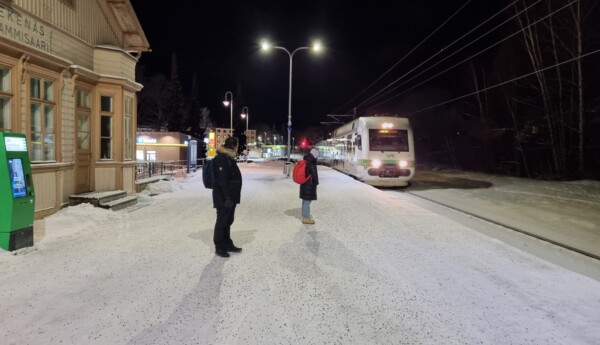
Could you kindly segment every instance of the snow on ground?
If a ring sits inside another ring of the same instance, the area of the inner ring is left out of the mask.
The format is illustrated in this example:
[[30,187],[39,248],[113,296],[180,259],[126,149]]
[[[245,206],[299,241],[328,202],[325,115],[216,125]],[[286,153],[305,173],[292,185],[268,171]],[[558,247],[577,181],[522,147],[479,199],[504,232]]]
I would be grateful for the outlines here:
[[408,190],[406,191],[485,218],[510,227],[524,230],[535,235],[569,246],[600,257],[600,181],[572,181],[566,182],[544,181],[457,171],[419,171]]
[[241,164],[244,178],[242,204],[238,206],[231,236],[244,251],[227,259],[214,256],[211,233],[215,218],[209,191],[202,186],[200,173],[174,182],[161,183],[145,193],[141,206],[115,212],[81,205],[67,209],[36,223],[36,248],[16,253],[0,252],[0,301],[0,338],[6,344],[525,344],[597,344],[600,337],[600,282],[549,263],[406,200],[361,183],[325,167],[320,167],[319,200],[311,205],[316,225],[302,225],[297,185],[283,177],[283,162]]

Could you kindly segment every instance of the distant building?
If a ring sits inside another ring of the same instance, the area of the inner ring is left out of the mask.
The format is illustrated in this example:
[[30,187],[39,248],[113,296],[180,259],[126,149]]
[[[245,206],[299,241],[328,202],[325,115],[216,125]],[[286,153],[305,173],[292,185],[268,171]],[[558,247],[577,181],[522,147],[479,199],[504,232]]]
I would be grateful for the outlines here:
[[[180,162],[184,165],[187,161],[189,145],[191,140],[200,141],[196,138],[177,132],[146,131],[142,130],[138,130],[136,134],[136,160],[141,161],[171,161]],[[196,161],[198,157],[196,156],[191,159]]]
[[225,140],[229,137],[231,136],[232,131],[228,128],[215,128],[215,135],[216,145],[215,147],[217,148],[224,144]]
[[0,130],[23,133],[27,136],[36,192],[35,217],[40,218],[53,213],[69,203],[69,195],[91,191],[124,190],[131,194],[135,193],[135,145],[137,92],[143,87],[135,81],[135,68],[141,53],[149,51],[149,44],[129,0],[68,1],[64,0],[12,0],[0,2]]
[[246,146],[249,148],[256,148],[257,146],[257,141],[256,130],[250,129],[249,128],[246,134]]
[[[229,128],[215,128],[216,148],[220,147],[229,136],[231,136],[231,132]],[[250,129],[247,132],[246,145],[250,148],[255,148],[257,144],[256,130]]]

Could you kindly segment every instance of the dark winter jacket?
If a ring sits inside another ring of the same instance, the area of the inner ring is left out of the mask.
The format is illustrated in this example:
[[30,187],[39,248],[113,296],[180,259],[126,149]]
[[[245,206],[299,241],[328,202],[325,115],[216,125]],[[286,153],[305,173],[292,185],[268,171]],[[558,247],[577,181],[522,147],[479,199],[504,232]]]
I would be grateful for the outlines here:
[[306,160],[306,167],[305,176],[311,176],[306,183],[300,185],[300,198],[303,200],[317,200],[317,186],[319,182],[316,164],[316,158],[311,154],[309,153],[304,156],[304,160]]
[[213,207],[225,207],[225,200],[230,199],[235,205],[240,203],[242,183],[242,178],[241,173],[234,158],[237,153],[232,150],[222,146],[217,149],[217,154],[213,161],[214,177],[214,183],[212,191]]

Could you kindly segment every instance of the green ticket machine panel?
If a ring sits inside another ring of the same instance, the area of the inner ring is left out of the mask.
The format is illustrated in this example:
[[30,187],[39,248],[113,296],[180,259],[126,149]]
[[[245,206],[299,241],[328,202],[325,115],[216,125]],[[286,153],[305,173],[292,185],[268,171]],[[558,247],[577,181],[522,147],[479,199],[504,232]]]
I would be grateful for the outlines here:
[[26,138],[24,134],[5,132],[0,132],[0,247],[6,250],[12,251],[26,247],[33,246],[33,226],[35,206],[35,195]]

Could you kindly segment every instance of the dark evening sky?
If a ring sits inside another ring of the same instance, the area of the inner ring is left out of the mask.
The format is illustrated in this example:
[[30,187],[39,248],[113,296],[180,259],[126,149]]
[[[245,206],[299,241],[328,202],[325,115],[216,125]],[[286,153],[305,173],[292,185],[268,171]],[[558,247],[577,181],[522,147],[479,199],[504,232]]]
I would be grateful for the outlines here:
[[[250,127],[257,122],[275,123],[278,127],[287,121],[289,57],[283,51],[273,50],[268,55],[260,51],[259,40],[269,37],[274,43],[290,50],[310,44],[313,38],[319,38],[327,49],[318,57],[305,50],[293,56],[292,121],[296,130],[328,120],[326,114],[348,112],[364,100],[508,5],[510,1],[426,0],[416,1],[282,1],[205,1],[191,0],[151,2],[144,0],[131,0],[153,52],[143,54],[140,63],[151,73],[169,73],[171,53],[177,53],[180,77],[185,90],[189,91],[192,77],[195,73],[200,83],[201,103],[210,109],[213,119],[223,125],[229,125],[229,110],[221,104],[226,91],[234,92],[234,121],[242,121],[238,116],[244,105],[250,110]],[[426,94],[432,90],[450,97],[464,93],[461,87],[466,67],[460,67],[414,91]],[[377,79],[465,4],[464,8],[439,31],[369,90],[349,103],[351,99]],[[363,106],[358,108],[360,115],[386,112],[401,115],[408,111],[400,98],[371,109]],[[478,51],[486,44],[480,43],[470,47],[434,71],[440,71]],[[509,16],[505,12],[488,25],[455,46],[461,47]],[[399,89],[395,94],[427,78],[422,75]],[[487,42],[505,34],[506,29],[500,29]]]

